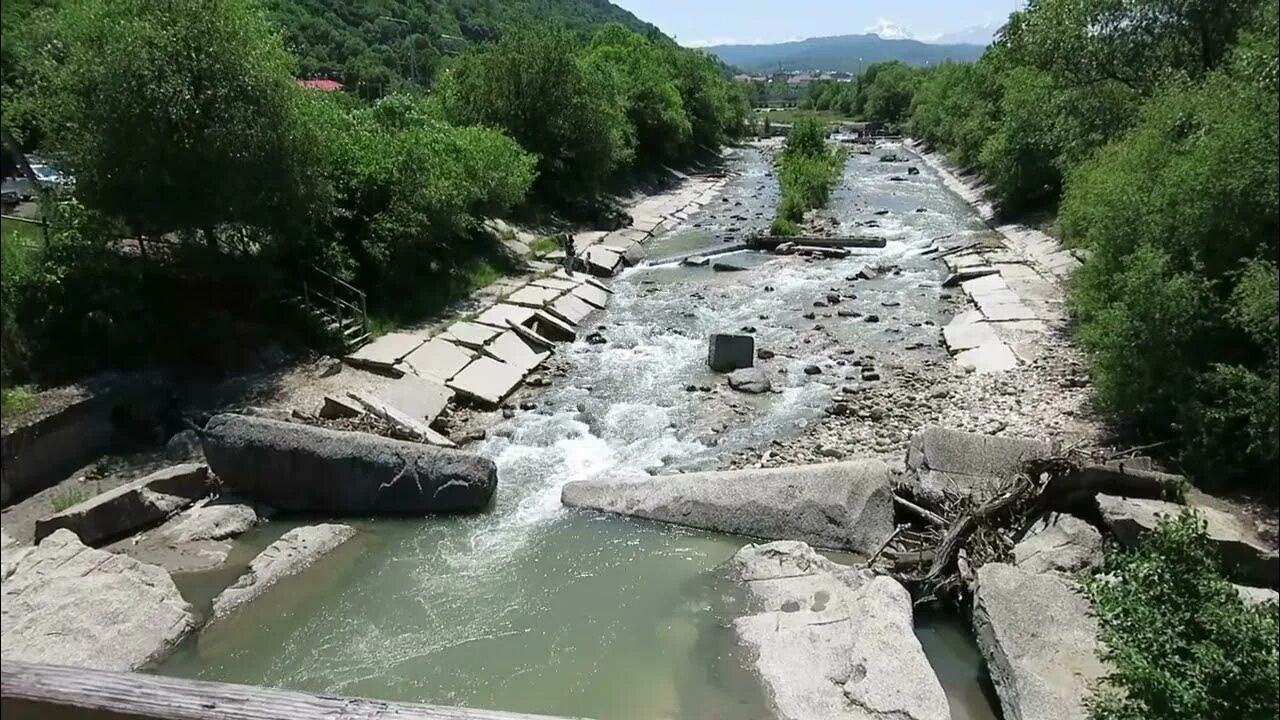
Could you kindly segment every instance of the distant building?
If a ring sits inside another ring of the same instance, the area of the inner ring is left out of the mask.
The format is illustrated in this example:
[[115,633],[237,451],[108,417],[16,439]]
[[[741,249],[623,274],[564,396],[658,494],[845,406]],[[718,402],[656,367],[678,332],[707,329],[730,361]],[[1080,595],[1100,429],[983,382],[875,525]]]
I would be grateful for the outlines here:
[[328,92],[332,92],[341,90],[345,87],[342,83],[332,79],[324,78],[300,79],[296,81],[299,86],[307,89]]
[[802,87],[810,85],[813,81],[813,76],[809,74],[805,74],[792,75],[787,81],[789,85]]

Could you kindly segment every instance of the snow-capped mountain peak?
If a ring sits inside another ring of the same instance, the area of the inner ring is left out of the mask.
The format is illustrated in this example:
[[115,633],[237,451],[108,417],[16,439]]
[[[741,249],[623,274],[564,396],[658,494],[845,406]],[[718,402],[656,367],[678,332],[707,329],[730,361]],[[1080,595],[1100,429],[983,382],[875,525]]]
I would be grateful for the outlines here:
[[883,39],[915,39],[910,31],[902,26],[890,20],[883,18],[879,18],[873,26],[864,30],[868,34],[873,34],[878,36]]

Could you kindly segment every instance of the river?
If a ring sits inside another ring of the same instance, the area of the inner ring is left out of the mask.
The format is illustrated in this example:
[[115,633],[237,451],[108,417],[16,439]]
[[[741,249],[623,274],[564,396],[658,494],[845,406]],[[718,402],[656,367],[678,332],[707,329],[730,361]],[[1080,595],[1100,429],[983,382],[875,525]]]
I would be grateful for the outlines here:
[[[834,345],[850,345],[882,357],[917,343],[916,353],[938,353],[940,263],[918,254],[933,236],[983,232],[980,220],[927,170],[902,182],[888,182],[891,169],[871,156],[852,155],[831,206],[848,231],[865,221],[890,240],[886,248],[836,262],[740,253],[730,257],[750,270],[726,273],[671,264],[638,265],[614,280],[612,305],[592,322],[609,341],[600,345],[579,341],[561,350],[565,375],[539,397],[537,408],[504,420],[473,448],[497,462],[500,481],[494,508],[478,516],[357,522],[360,538],[237,614],[190,639],[158,670],[166,674],[380,698],[622,720],[768,718],[767,700],[734,644],[730,624],[742,609],[740,591],[724,578],[723,564],[744,543],[742,539],[569,510],[558,502],[564,482],[610,475],[715,468],[726,454],[796,436],[823,413],[839,377],[807,377],[804,366],[829,361]],[[767,227],[778,192],[762,152],[745,147],[728,161],[734,174],[721,197],[648,245],[649,257],[660,258],[720,246],[727,227],[742,233]],[[954,618],[921,616],[919,635],[945,686],[955,718],[993,719],[992,703],[978,676],[981,663],[963,628]],[[781,392],[757,396],[736,395],[705,367],[707,334],[753,326],[759,347],[776,348],[787,371]],[[858,293],[857,308],[893,308],[882,323],[833,317],[819,333],[802,312],[869,261],[891,263],[899,268]],[[265,545],[288,526],[276,523],[248,538],[246,547]],[[226,576],[183,579],[190,594]]]

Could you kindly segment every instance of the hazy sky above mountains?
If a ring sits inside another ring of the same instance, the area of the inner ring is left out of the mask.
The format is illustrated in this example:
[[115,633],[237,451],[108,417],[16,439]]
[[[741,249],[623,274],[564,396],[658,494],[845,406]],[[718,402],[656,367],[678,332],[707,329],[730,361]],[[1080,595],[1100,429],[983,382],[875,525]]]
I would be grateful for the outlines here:
[[776,43],[811,37],[865,33],[878,27],[882,36],[895,36],[900,32],[923,41],[971,41],[965,31],[978,26],[999,27],[1010,12],[1026,4],[1021,0],[612,0],[643,19],[656,25],[683,45]]

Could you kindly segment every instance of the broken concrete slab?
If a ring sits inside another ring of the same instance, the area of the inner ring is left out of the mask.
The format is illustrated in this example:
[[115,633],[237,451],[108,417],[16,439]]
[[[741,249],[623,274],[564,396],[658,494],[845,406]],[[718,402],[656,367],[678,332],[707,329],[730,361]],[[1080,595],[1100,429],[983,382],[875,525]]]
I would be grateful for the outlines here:
[[420,443],[401,441],[361,432],[346,432],[261,418],[222,414],[209,420],[202,441],[210,467],[229,490],[287,512],[358,516],[379,515],[416,515],[439,512],[464,512],[482,509],[490,503],[498,479],[493,461],[467,453]]
[[356,531],[349,526],[338,524],[322,524],[296,528],[285,533],[281,538],[270,545],[251,561],[247,572],[214,599],[211,612],[214,620],[224,618],[265,593],[282,579],[300,573],[339,546],[354,537]]
[[565,293],[564,291],[555,289],[531,285],[526,285],[505,298],[505,302],[535,308],[542,308]]
[[549,357],[551,353],[544,349],[532,345],[523,337],[512,329],[501,335],[485,348],[484,352],[495,359],[522,370],[526,373],[534,369]]
[[1000,303],[979,303],[980,309],[987,320],[994,322],[1023,321],[1036,319],[1036,314],[1022,302],[1002,302]]
[[404,333],[389,333],[373,340],[345,358],[347,361],[355,365],[380,369],[390,369],[428,340],[421,336]]
[[598,309],[604,309],[608,303],[610,297],[610,293],[592,285],[587,284],[583,284],[570,292],[570,294]]
[[958,365],[978,373],[987,373],[1007,371],[1016,368],[1018,364],[1018,358],[1004,342],[995,341],[985,343],[957,353],[955,359]]
[[978,569],[973,612],[975,639],[985,659],[1005,717],[1026,720],[1088,720],[1086,701],[1098,681],[1107,673],[1107,667],[1099,658],[1098,628],[1090,604],[1071,580],[1056,573],[1037,574],[1002,563],[987,563]]
[[477,323],[499,328],[502,332],[506,330],[508,321],[521,325],[527,325],[534,316],[535,312],[533,308],[504,303],[499,303],[487,309],[473,320]]
[[580,325],[589,315],[597,309],[576,296],[570,294],[561,297],[544,309],[551,314],[574,326]]
[[380,397],[385,403],[410,417],[425,422],[428,426],[435,421],[446,408],[454,396],[454,392],[450,390],[440,382],[420,377],[406,376],[391,383],[381,392]]
[[770,539],[800,539],[814,546],[873,553],[893,530],[893,507],[888,466],[878,460],[860,460],[844,462],[779,468],[685,473],[676,475],[578,481],[564,485],[561,501],[567,505],[639,517],[680,525]]
[[553,277],[542,278],[534,281],[530,284],[541,287],[569,292],[583,284],[583,280],[576,280],[568,279],[552,276]]
[[443,334],[444,339],[474,350],[478,349],[490,341],[501,332],[497,327],[464,321],[459,321],[449,326]]
[[357,417],[364,413],[363,408],[350,399],[342,397],[326,396],[318,414],[321,419],[335,419]]
[[597,245],[589,248],[579,256],[587,271],[597,276],[608,277],[615,275],[622,267],[624,260],[622,254],[612,249]]
[[519,325],[515,323],[509,323],[508,327],[512,328],[521,327],[529,327],[540,336],[551,340],[562,341],[576,340],[577,334],[575,327],[567,323],[544,310],[538,310],[533,317],[533,321],[527,325]]
[[347,397],[355,401],[364,411],[381,419],[406,434],[423,442],[442,447],[453,448],[456,444],[430,427],[424,420],[410,416],[381,400],[366,393],[354,390],[347,393]]
[[164,535],[175,542],[182,543],[206,540],[223,540],[243,534],[254,527],[259,521],[259,514],[251,505],[230,495],[199,502],[179,515],[162,529]]
[[976,497],[990,496],[1022,470],[1026,460],[1048,458],[1053,450],[1050,444],[1031,439],[985,435],[958,431],[930,425],[913,435],[909,443],[906,462],[907,470],[916,476],[914,490],[921,498],[941,503],[947,490]]
[[1014,562],[1016,566],[1033,573],[1057,571],[1070,574],[1086,569],[1100,566],[1103,561],[1103,541],[1100,532],[1086,521],[1068,514],[1049,513],[1035,520],[1013,550]]
[[402,365],[419,377],[444,384],[464,368],[475,356],[475,352],[450,342],[437,336],[416,349],[401,361]]
[[488,406],[498,406],[521,383],[526,373],[523,369],[482,355],[474,360],[448,383],[449,387],[464,396]]
[[117,671],[135,671],[164,658],[196,625],[196,616],[166,571],[128,557],[86,547],[70,530],[56,530],[22,558],[0,587],[0,652],[6,660]]
[[88,499],[35,523],[35,536],[36,543],[60,529],[72,530],[86,545],[96,546],[163,522],[171,515],[213,492],[215,487],[207,466],[201,463],[190,463],[167,468]]
[[954,317],[943,329],[944,342],[951,353],[958,353],[982,346],[1000,342],[993,328],[985,321],[980,313],[976,311],[968,311]]
[[766,686],[777,717],[792,720],[948,720],[951,716],[948,700],[914,632],[911,595],[895,580],[831,562],[803,543],[786,541],[745,547],[732,559],[732,572],[749,593],[749,614],[734,621],[734,630],[740,642],[749,649],[754,667]]
[[942,288],[950,288],[958,286],[965,282],[990,275],[1000,272],[997,268],[991,266],[977,265],[971,266],[964,266],[959,268],[945,279],[942,284]]
[[[1205,531],[1230,577],[1247,584],[1275,588],[1280,587],[1280,558],[1275,551],[1261,544],[1238,519],[1225,512],[1210,507],[1194,507],[1206,525]],[[1097,506],[1104,522],[1120,542],[1130,547],[1135,546],[1163,520],[1176,517],[1190,509],[1186,506],[1158,500],[1127,498],[1099,493],[1096,497]]]

